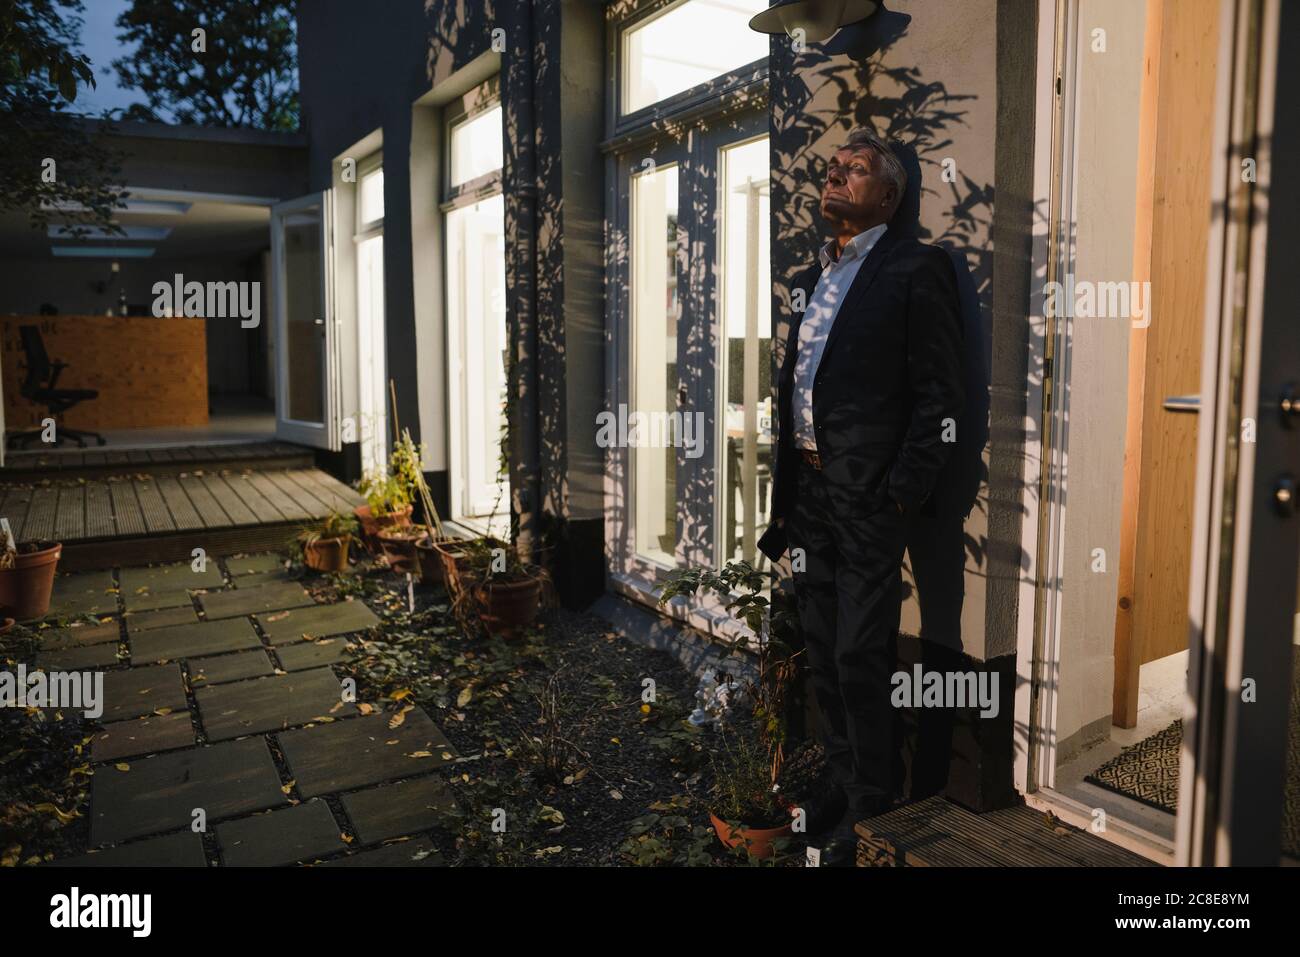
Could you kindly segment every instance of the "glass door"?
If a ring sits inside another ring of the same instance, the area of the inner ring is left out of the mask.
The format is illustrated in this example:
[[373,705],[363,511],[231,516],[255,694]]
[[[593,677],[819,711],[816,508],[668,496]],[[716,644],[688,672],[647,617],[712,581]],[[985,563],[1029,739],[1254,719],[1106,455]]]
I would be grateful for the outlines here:
[[276,346],[277,437],[315,447],[339,450],[340,432],[337,422],[340,378],[330,293],[330,192],[312,194],[272,207],[271,236],[274,334]]
[[1190,697],[1182,757],[1177,861],[1193,865],[1271,865],[1300,862],[1300,775],[1295,752],[1300,736],[1300,677],[1297,673],[1297,575],[1300,570],[1300,517],[1297,513],[1297,480],[1300,475],[1300,341],[1294,307],[1300,292],[1288,226],[1300,199],[1300,190],[1285,167],[1272,161],[1300,137],[1300,71],[1279,59],[1280,38],[1300,32],[1300,8],[1291,3],[1224,0],[1225,31],[1214,122],[1214,224],[1209,245],[1204,360],[1198,404],[1200,422],[1190,611],[1192,642],[1188,680]]
[[381,155],[375,155],[360,164],[356,197],[355,225],[356,269],[359,437],[363,473],[385,469],[390,443],[387,424],[388,391],[387,380],[384,285],[384,173]]

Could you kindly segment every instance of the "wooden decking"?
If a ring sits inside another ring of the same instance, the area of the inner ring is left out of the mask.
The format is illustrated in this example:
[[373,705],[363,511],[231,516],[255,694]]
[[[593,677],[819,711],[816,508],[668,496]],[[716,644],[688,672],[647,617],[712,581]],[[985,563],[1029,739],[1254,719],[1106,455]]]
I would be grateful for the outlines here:
[[306,468],[313,464],[313,452],[300,446],[278,441],[217,445],[193,445],[133,450],[114,450],[110,448],[88,448],[84,450],[49,450],[11,451],[6,454],[4,467],[0,471],[0,482],[19,481],[36,481],[64,476],[83,478],[142,472],[158,475],[203,468]]
[[1093,834],[1074,828],[1024,805],[976,814],[942,797],[933,797],[889,811],[855,825],[858,836],[857,861],[859,866],[1081,867],[1092,866],[1150,867],[1159,865]]
[[212,554],[281,545],[303,522],[324,517],[333,509],[348,511],[362,500],[355,491],[315,468],[247,470],[237,471],[223,468],[172,474],[134,474],[94,479],[56,479],[41,483],[8,483],[0,485],[0,515],[7,517],[17,538],[56,540],[64,544],[61,569],[100,567],[117,563],[173,560],[187,558],[194,547],[203,547]]

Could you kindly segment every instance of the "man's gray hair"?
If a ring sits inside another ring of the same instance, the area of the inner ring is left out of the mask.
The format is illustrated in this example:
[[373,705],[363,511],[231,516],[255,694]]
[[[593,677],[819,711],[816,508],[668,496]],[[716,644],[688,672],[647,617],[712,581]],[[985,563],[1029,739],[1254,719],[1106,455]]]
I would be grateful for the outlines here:
[[897,197],[894,208],[896,209],[906,191],[907,177],[905,169],[889,143],[882,139],[871,129],[864,127],[859,127],[850,132],[843,147],[853,149],[868,149],[876,155],[878,162],[878,169],[882,176],[897,189]]

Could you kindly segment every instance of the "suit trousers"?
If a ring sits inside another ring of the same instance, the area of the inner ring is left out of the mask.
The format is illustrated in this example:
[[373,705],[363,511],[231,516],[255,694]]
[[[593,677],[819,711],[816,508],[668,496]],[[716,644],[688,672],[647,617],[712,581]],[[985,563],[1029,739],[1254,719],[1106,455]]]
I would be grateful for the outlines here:
[[796,499],[787,525],[798,614],[804,636],[809,677],[820,718],[820,735],[833,783],[844,791],[852,810],[868,815],[885,806],[901,787],[901,717],[891,703],[891,677],[896,669],[902,591],[901,566],[905,545],[907,520],[887,493],[840,488],[800,457]]

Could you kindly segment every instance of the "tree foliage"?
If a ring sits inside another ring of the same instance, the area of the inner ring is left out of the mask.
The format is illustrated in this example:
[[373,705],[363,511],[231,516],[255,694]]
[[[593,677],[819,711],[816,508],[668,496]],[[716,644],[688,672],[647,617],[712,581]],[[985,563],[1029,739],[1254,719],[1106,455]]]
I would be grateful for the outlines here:
[[27,211],[34,228],[44,229],[53,218],[67,224],[70,237],[84,236],[92,227],[114,231],[113,210],[120,205],[119,154],[101,144],[90,127],[67,112],[81,85],[95,86],[90,60],[76,51],[83,7],[81,0],[0,0],[0,169],[0,212]]
[[123,118],[223,127],[243,127],[290,132],[298,127],[297,57],[295,3],[290,0],[133,0],[131,6],[117,18],[119,41],[136,46],[132,54],[112,61],[122,86],[142,92],[146,102],[131,105]]

